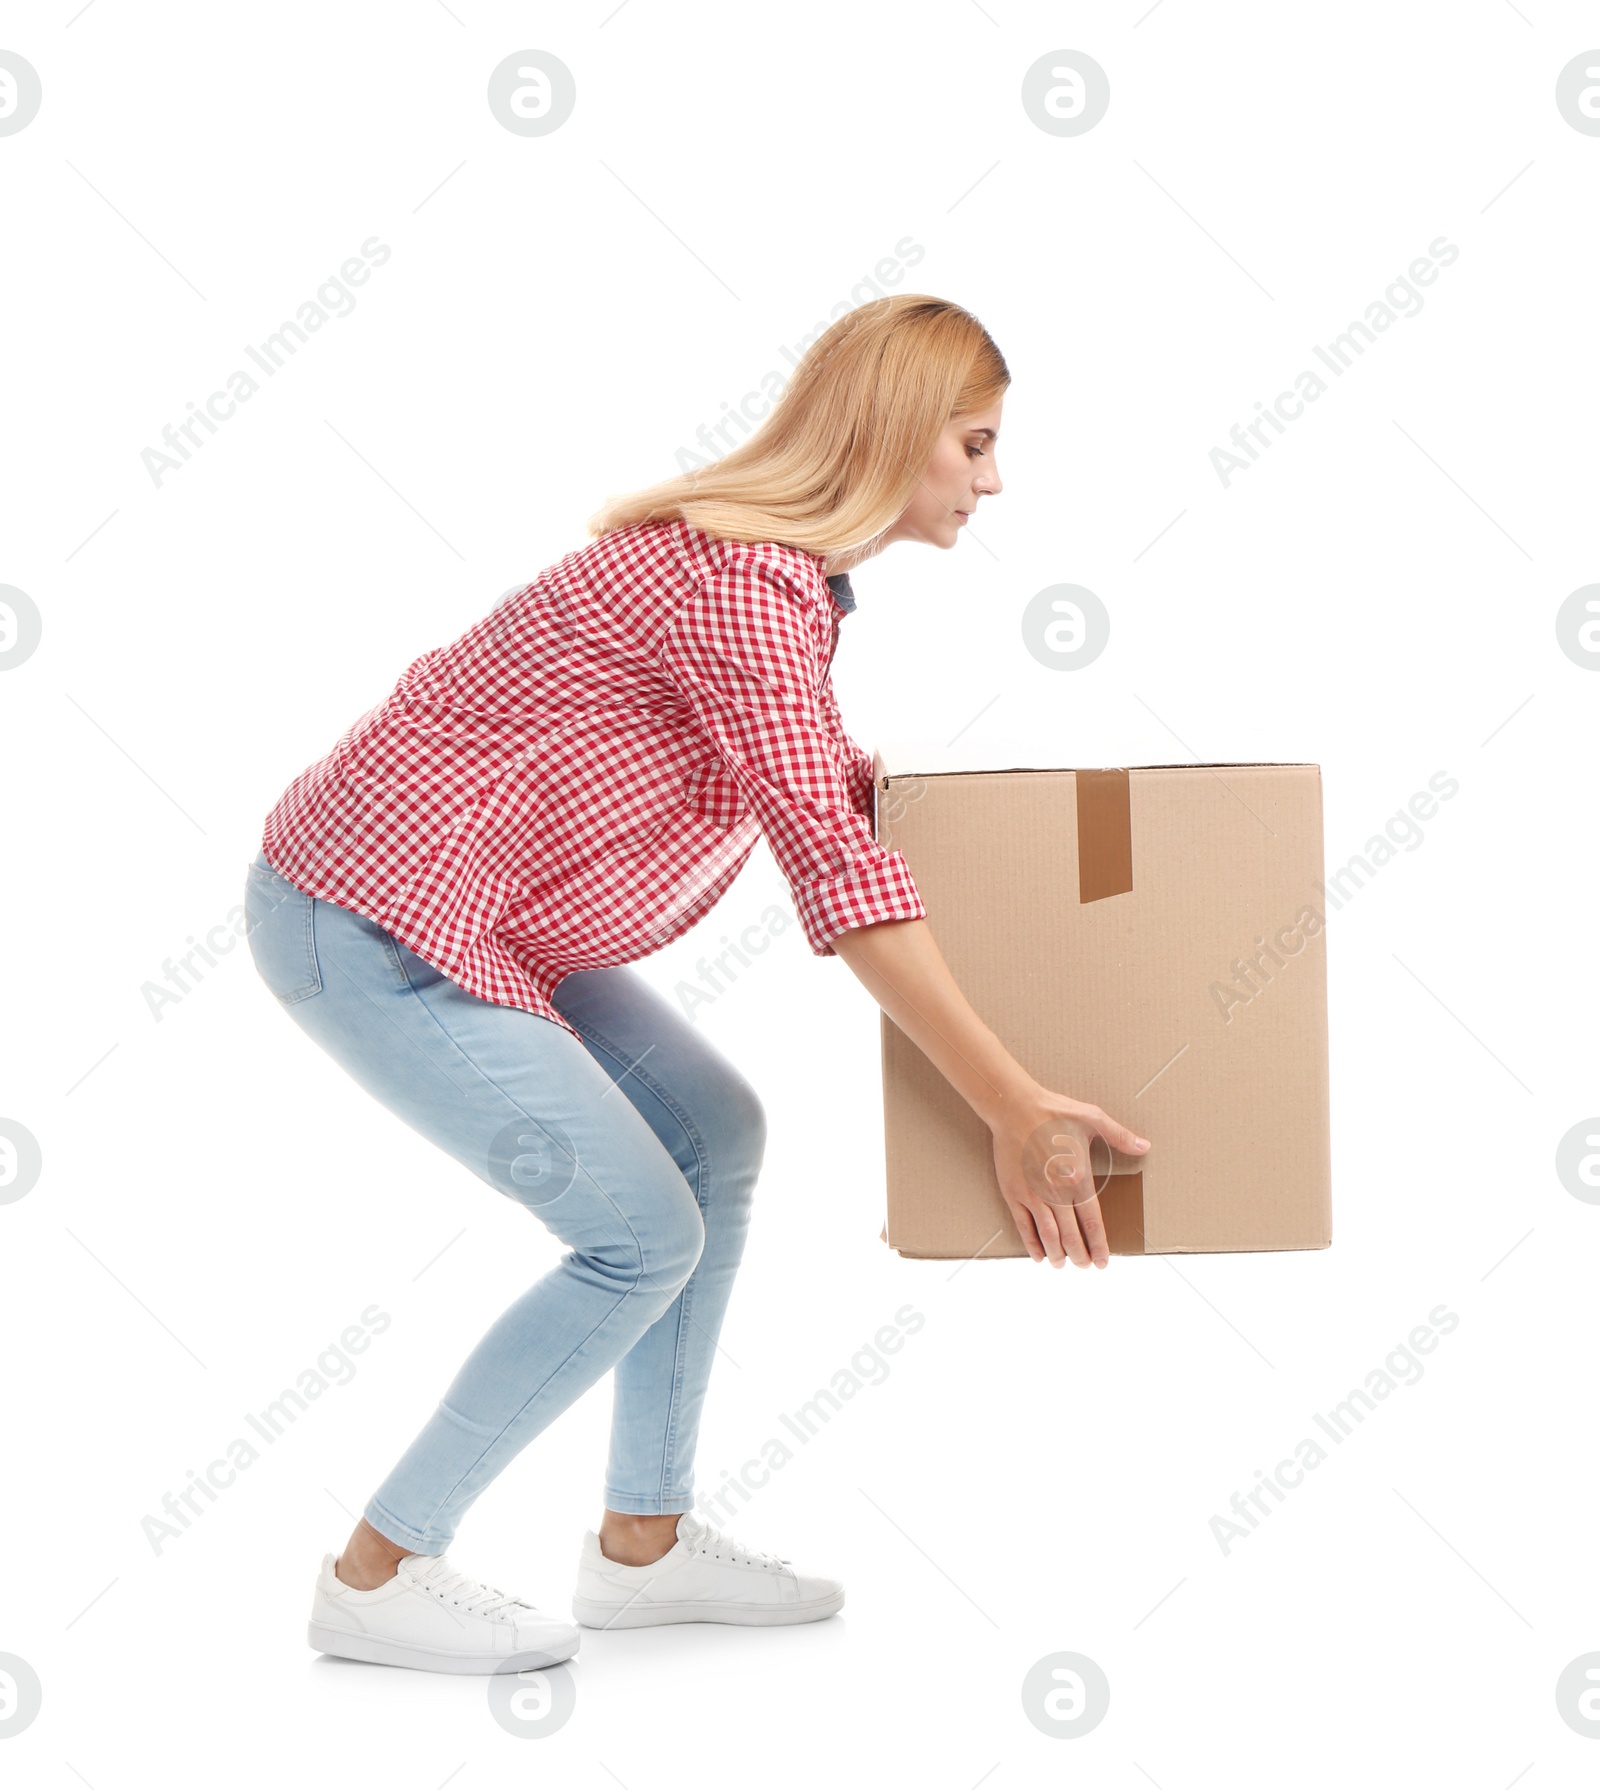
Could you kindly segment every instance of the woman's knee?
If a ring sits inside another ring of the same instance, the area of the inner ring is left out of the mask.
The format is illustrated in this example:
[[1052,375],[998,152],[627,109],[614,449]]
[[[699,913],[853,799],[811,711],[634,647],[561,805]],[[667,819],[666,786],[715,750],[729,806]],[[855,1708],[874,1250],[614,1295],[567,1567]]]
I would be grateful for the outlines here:
[[659,1192],[635,1193],[625,1211],[613,1206],[608,1221],[585,1224],[583,1237],[569,1235],[575,1258],[592,1274],[622,1294],[655,1299],[664,1310],[693,1274],[705,1244],[705,1224],[693,1192],[680,1177],[675,1188],[663,1183]]
[[667,1197],[652,1203],[635,1222],[634,1231],[638,1243],[640,1280],[646,1285],[676,1293],[688,1281],[700,1259],[706,1239],[705,1223],[699,1205],[687,1183],[680,1181]]
[[755,1089],[740,1076],[730,1075],[721,1089],[706,1126],[705,1146],[713,1173],[724,1176],[748,1196],[764,1159],[767,1136],[767,1111]]

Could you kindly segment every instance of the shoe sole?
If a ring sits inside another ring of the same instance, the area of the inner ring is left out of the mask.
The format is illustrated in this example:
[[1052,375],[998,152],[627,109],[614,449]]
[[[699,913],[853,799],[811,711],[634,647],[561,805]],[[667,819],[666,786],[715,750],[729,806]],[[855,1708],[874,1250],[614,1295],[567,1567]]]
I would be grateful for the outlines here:
[[509,1659],[518,1661],[517,1670],[530,1670],[562,1663],[578,1652],[580,1640],[575,1637],[571,1647],[549,1647],[542,1649],[522,1649],[510,1655],[461,1654],[422,1648],[369,1635],[344,1632],[312,1621],[308,1625],[308,1639],[311,1647],[322,1653],[368,1663],[464,1675],[492,1675],[506,1670]]
[[601,1603],[575,1596],[572,1605],[573,1615],[580,1625],[592,1628],[625,1628],[697,1621],[716,1622],[748,1626],[777,1626],[820,1620],[838,1611],[845,1601],[843,1588],[834,1593],[798,1604],[764,1605],[734,1602],[703,1601],[647,1604],[638,1602],[616,1605]]

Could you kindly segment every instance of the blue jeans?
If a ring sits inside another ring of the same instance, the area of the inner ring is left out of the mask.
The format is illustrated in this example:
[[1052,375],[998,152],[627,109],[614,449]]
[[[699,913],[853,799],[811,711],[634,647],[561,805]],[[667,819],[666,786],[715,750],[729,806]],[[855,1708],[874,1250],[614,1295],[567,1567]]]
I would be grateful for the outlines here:
[[300,891],[258,854],[245,879],[246,934],[258,973],[286,1013],[367,1092],[500,1193],[518,1202],[569,1248],[556,1265],[500,1314],[467,1358],[422,1429],[364,1508],[367,1520],[384,1535],[420,1554],[443,1553],[465,1511],[510,1460],[608,1370],[615,1370],[604,1507],[624,1513],[674,1513],[692,1508],[694,1447],[716,1345],[744,1244],[766,1133],[757,1093],[666,1000],[626,967],[574,971],[560,983],[553,1003],[582,1036],[582,1043],[543,1016],[476,998],[363,915]]

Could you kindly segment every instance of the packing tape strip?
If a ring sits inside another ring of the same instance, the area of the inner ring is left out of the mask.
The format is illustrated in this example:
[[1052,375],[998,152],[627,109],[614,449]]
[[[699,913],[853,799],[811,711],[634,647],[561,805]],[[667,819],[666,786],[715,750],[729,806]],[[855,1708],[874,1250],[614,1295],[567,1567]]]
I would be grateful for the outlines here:
[[1080,901],[1081,905],[1133,890],[1133,878],[1128,771],[1124,768],[1075,771]]

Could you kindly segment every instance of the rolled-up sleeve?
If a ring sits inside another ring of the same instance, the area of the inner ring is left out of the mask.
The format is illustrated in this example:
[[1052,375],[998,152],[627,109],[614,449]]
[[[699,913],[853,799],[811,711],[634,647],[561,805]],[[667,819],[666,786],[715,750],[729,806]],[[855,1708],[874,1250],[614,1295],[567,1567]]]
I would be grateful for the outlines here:
[[926,918],[926,910],[903,855],[882,846],[872,835],[870,762],[841,729],[827,684],[825,625],[798,576],[758,546],[731,557],[678,611],[661,650],[661,668],[685,697],[755,816],[792,893],[798,917],[814,955],[835,955],[831,940],[847,930],[884,921]]

